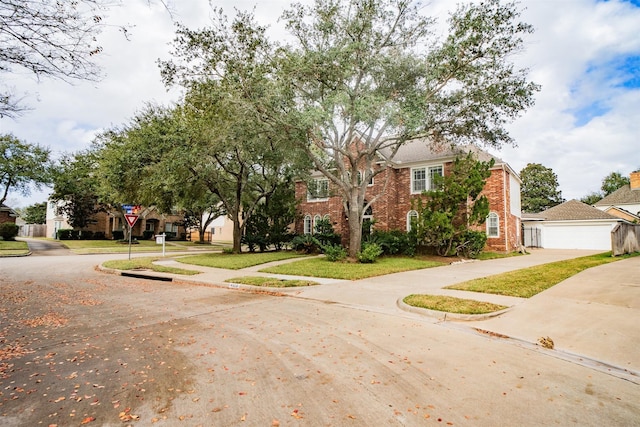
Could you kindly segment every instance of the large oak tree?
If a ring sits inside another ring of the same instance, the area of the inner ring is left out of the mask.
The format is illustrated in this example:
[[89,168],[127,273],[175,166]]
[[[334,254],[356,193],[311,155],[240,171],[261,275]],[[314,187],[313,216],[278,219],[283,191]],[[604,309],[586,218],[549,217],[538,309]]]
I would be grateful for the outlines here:
[[[513,143],[504,126],[533,103],[533,94],[539,87],[527,80],[526,70],[516,68],[510,60],[523,46],[523,36],[533,31],[530,26],[519,21],[520,12],[515,4],[491,0],[461,6],[449,16],[449,31],[443,40],[432,37],[438,28],[433,20],[422,15],[425,8],[415,2],[406,0],[316,0],[312,6],[297,4],[283,14],[283,18],[295,41],[290,47],[281,50],[278,79],[286,84],[294,105],[287,125],[302,132],[306,136],[300,142],[317,169],[327,177],[343,201],[344,210],[349,222],[349,255],[354,256],[361,246],[363,214],[381,194],[364,199],[370,178],[384,169],[373,167],[379,161],[391,162],[398,149],[408,140],[420,138],[435,146],[473,142],[495,147]],[[358,179],[357,170],[364,171],[364,179]]]

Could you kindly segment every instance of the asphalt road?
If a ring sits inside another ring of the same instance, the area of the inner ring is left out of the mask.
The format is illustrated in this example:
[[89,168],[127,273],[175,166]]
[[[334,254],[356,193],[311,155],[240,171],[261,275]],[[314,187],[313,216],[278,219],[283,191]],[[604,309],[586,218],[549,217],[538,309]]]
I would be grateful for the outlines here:
[[413,426],[436,425],[479,426],[539,426],[543,425],[622,426],[640,425],[640,385],[554,357],[545,352],[460,328],[407,316],[378,313],[310,300],[179,283],[133,279],[97,272],[94,267],[105,259],[127,257],[122,255],[96,256],[71,256],[0,258],[0,426],[120,426],[124,425],[193,426]]

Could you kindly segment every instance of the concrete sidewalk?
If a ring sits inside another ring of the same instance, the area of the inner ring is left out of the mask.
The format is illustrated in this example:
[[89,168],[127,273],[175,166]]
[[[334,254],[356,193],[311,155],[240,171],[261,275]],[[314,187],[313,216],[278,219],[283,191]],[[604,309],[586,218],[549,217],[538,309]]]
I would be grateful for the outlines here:
[[[640,257],[633,258],[589,269],[531,298],[527,299],[442,289],[449,285],[472,279],[557,261],[595,254],[600,251],[532,250],[530,255],[492,260],[456,263],[440,267],[405,272],[353,281],[329,279],[313,279],[323,285],[303,288],[276,289],[295,297],[334,303],[374,312],[393,315],[420,316],[414,312],[405,312],[399,306],[397,301],[413,293],[432,294],[444,294],[510,306],[510,310],[497,317],[462,323],[467,327],[480,329],[534,344],[542,337],[552,337],[556,350],[611,365],[636,375],[640,372],[640,354],[637,350],[640,334]],[[188,277],[180,276],[179,280],[231,287],[223,280],[244,275],[274,276],[282,278],[293,278],[297,277],[260,273],[256,267],[236,271],[190,266],[204,272],[200,275]],[[442,321],[444,316],[428,317],[423,317],[434,322]],[[166,264],[180,264],[168,260]]]

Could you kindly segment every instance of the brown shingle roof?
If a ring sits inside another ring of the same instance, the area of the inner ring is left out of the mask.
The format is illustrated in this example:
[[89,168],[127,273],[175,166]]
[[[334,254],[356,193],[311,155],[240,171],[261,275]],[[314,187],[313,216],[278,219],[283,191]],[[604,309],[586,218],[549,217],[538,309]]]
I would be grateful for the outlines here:
[[568,220],[597,220],[601,219],[610,220],[619,220],[619,218],[577,200],[571,200],[548,209],[540,213],[543,216],[545,220],[557,221]]
[[632,190],[628,184],[627,184],[607,196],[595,204],[597,206],[609,206],[621,204],[633,204],[640,203],[640,189],[636,189]]
[[[453,146],[449,145],[435,146],[425,139],[416,139],[405,142],[400,148],[391,162],[398,164],[429,161],[434,161],[442,159],[452,159],[459,155],[465,155],[469,152],[475,153],[478,160],[483,161],[487,161],[493,158],[497,164],[504,163],[504,161],[494,156],[474,145]],[[384,149],[379,151],[383,157],[388,158],[391,150]]]

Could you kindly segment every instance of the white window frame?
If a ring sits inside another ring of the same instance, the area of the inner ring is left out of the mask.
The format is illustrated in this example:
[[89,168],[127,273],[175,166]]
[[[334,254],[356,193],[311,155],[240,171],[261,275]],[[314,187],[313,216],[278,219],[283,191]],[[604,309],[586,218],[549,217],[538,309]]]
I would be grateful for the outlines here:
[[[326,187],[326,195],[321,197],[317,197],[314,195],[307,188],[307,201],[311,202],[318,201],[324,201],[328,200],[329,196],[329,182],[328,178],[314,178],[313,181],[316,192],[320,193],[318,190],[321,186]],[[323,184],[320,183],[327,183]]]
[[303,225],[303,234],[308,235],[312,234],[312,229],[313,224],[312,223],[312,219],[311,215],[308,214],[304,216]]
[[317,232],[316,228],[318,224],[318,222],[322,220],[322,216],[318,214],[315,214],[313,218],[312,230],[312,234],[314,234]]
[[407,232],[411,231],[411,219],[415,217],[416,219],[417,220],[419,216],[418,212],[414,210],[411,210],[407,212],[406,221],[406,228]]
[[[498,214],[494,212],[490,212],[486,219],[486,233],[488,238],[500,238],[500,219]],[[495,234],[492,233],[492,229],[495,229]]]
[[[414,167],[410,169],[410,186],[411,194],[421,194],[423,191],[436,190],[435,184],[432,178],[435,171],[439,171],[439,175],[443,177],[444,169],[444,165],[441,164],[437,165]],[[424,177],[417,181],[415,175],[418,172],[424,174]],[[416,186],[419,181],[424,181],[423,188],[416,189]]]

